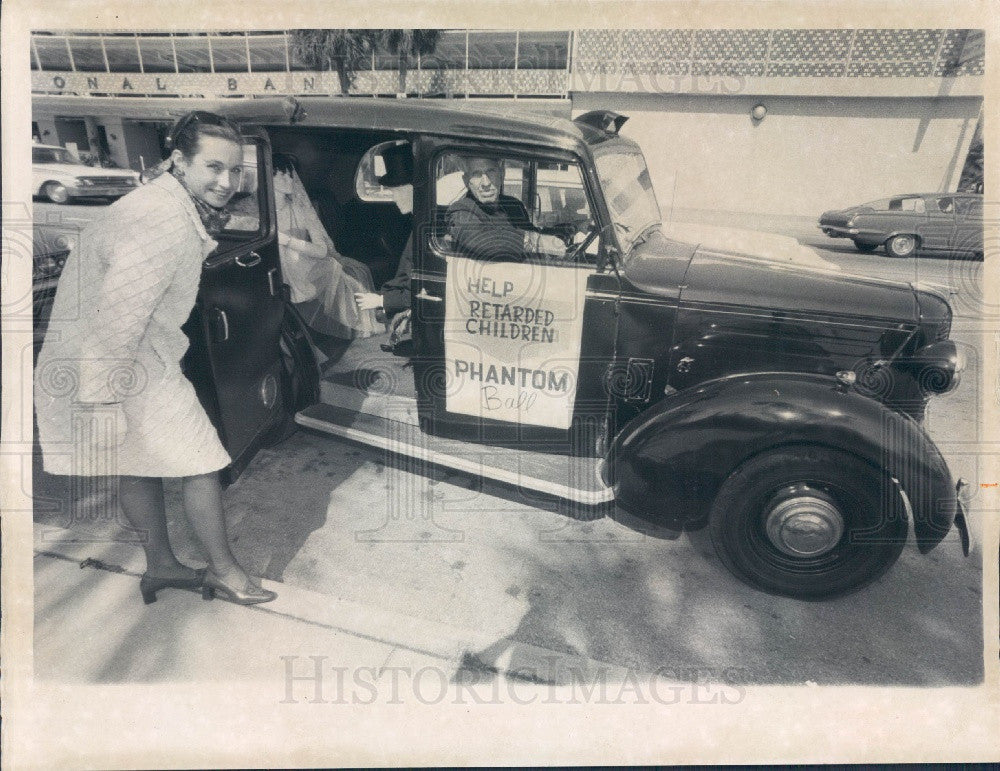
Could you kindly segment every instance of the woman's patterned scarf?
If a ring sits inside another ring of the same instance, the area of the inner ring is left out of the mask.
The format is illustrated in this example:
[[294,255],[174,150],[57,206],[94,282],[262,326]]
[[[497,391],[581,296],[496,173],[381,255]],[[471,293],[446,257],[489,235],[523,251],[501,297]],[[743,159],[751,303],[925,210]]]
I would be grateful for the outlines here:
[[144,171],[142,177],[144,182],[148,182],[164,173],[170,172],[188,193],[202,222],[205,229],[210,236],[214,237],[224,230],[232,215],[224,209],[217,209],[189,193],[182,177],[177,171],[169,157],[159,164]]

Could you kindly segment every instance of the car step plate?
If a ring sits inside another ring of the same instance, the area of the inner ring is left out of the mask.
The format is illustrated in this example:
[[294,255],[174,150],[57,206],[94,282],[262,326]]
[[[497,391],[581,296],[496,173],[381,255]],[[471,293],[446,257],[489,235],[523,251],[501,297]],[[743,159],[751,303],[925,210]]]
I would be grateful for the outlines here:
[[401,400],[399,406],[403,413],[400,421],[383,415],[321,403],[310,406],[296,415],[296,422],[304,427],[382,449],[391,454],[409,457],[420,462],[499,482],[526,492],[533,492],[590,506],[608,503],[614,499],[613,490],[605,485],[598,474],[600,459],[478,444],[431,436],[421,431],[405,410],[406,402]]

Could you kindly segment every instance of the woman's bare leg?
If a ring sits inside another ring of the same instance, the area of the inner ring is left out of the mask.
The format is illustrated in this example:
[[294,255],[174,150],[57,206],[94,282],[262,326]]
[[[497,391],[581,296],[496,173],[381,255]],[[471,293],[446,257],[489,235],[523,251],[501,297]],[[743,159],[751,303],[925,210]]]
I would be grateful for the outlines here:
[[166,578],[192,578],[195,571],[179,562],[170,545],[167,528],[162,478],[122,476],[119,480],[118,502],[126,517],[135,530],[140,533],[147,564],[147,571],[150,575]]
[[211,571],[226,583],[241,588],[245,585],[248,577],[245,571],[240,567],[230,549],[222,505],[221,488],[217,472],[208,474],[188,477],[182,479],[185,512],[197,536],[207,552]]

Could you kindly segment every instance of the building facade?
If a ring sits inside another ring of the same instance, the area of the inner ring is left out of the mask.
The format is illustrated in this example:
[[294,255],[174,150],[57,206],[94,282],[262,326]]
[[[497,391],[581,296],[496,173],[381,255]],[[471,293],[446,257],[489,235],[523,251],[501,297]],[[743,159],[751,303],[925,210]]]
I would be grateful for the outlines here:
[[[443,30],[433,54],[409,57],[401,89],[398,57],[377,49],[356,65],[350,97],[438,98],[571,116],[596,108],[612,109],[631,117],[622,132],[638,140],[646,154],[665,217],[688,209],[812,216],[825,209],[900,192],[955,190],[983,109],[983,34],[981,30],[787,29],[756,30],[594,29],[573,31]],[[158,161],[165,125],[161,99],[174,99],[178,106],[203,97],[245,99],[288,94],[304,98],[341,94],[337,73],[309,69],[295,53],[294,34],[288,31],[249,33],[92,33],[48,31],[32,34],[33,133],[38,141],[66,145],[137,170]]]

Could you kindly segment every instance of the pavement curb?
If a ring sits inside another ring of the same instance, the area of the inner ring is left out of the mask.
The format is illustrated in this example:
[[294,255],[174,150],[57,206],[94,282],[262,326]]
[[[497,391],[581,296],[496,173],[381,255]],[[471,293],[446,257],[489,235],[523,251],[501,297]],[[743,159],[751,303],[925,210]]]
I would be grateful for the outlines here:
[[[391,655],[376,654],[384,669],[390,662],[434,662],[454,670],[455,680],[479,679],[483,676],[499,676],[523,682],[552,685],[623,680],[628,673],[626,668],[574,654],[556,651],[509,639],[497,640],[495,634],[453,626],[335,597],[285,583],[263,580],[262,585],[279,593],[277,599],[269,603],[243,607],[227,605],[227,610],[264,614],[289,624],[289,633],[294,634],[294,626],[307,626],[328,631],[333,635],[347,635],[363,646],[369,643],[373,651],[391,648]],[[141,552],[133,543],[79,541],[72,530],[35,524],[35,556],[78,564],[80,568],[138,579],[144,568]],[[135,603],[141,603],[136,586]]]

